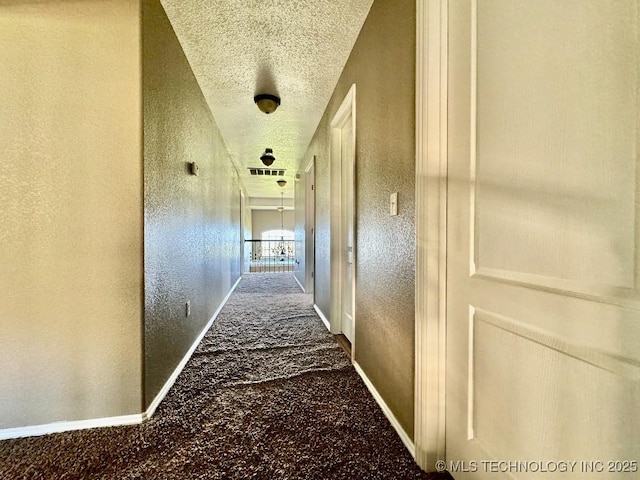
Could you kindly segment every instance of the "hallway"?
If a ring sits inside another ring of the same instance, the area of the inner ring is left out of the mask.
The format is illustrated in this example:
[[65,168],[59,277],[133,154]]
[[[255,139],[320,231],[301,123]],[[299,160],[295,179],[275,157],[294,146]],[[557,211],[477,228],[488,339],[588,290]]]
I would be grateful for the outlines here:
[[154,416],[143,424],[77,431],[0,442],[0,479],[66,478],[119,479],[182,479],[195,478],[218,479],[380,479],[449,478],[445,476],[421,472],[356,373],[343,350],[337,345],[313,310],[310,296],[302,293],[290,274],[249,274],[244,276]]
[[[484,459],[605,461],[636,470],[640,451],[640,201],[640,0],[580,0],[572,2],[516,0],[351,0],[347,2],[196,0],[0,0],[0,267],[0,478],[421,478],[412,458],[426,471],[447,465],[458,480],[530,478],[526,472],[466,472],[464,467]],[[256,266],[244,242],[285,226],[295,240],[285,261],[303,290],[314,295],[312,307],[290,277],[240,277]],[[321,323],[352,340],[351,365]],[[272,214],[270,226],[260,220],[260,211]],[[567,477],[586,479],[576,470]]]

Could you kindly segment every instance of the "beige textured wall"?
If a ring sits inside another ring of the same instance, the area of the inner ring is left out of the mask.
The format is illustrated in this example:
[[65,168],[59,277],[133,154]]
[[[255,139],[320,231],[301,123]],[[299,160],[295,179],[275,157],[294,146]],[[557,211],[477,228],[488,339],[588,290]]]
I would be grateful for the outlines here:
[[0,6],[0,274],[0,429],[138,413],[141,405],[142,239],[143,220],[142,196],[139,2],[131,0],[76,0]]
[[[329,249],[330,227],[330,140],[328,126],[352,84],[356,83],[356,213],[357,256],[355,353],[356,359],[408,434],[413,437],[415,229],[414,225],[415,123],[415,2],[411,0],[375,0],[305,157],[317,156],[316,163],[316,302],[326,316],[330,314],[330,280]],[[398,216],[389,216],[389,194],[399,191]],[[298,231],[303,213],[298,212]]]
[[[149,405],[212,316],[240,275],[240,184],[214,119],[161,5],[157,0],[143,0],[143,84],[144,111],[145,315],[145,405]],[[199,166],[199,176],[189,175],[188,163],[195,160]],[[191,316],[185,315],[187,301],[191,301]]]
[[260,239],[263,231],[276,229],[280,230],[282,224],[285,230],[294,231],[294,210],[285,210],[282,219],[280,213],[276,210],[252,210],[252,221],[253,239]]

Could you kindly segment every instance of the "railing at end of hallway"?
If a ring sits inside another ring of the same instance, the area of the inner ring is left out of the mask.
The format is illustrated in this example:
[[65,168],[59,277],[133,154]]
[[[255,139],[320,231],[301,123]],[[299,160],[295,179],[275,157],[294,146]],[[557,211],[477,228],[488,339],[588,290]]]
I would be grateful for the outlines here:
[[295,254],[294,240],[268,240],[253,239],[244,241],[246,245],[251,247],[245,249],[250,258],[249,272],[294,272]]

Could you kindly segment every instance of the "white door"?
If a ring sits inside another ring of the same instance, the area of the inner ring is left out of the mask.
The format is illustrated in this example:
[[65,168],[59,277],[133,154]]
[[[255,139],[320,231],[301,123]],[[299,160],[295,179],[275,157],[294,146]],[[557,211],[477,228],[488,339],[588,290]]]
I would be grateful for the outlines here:
[[352,344],[354,340],[354,316],[353,312],[354,302],[354,263],[355,259],[354,244],[354,153],[353,130],[352,113],[346,117],[345,122],[341,129],[341,148],[342,170],[341,174],[342,184],[342,231],[343,259],[341,284],[342,288],[342,308],[341,313],[342,331]]
[[330,124],[331,146],[331,202],[330,207],[331,229],[330,237],[331,285],[331,308],[330,329],[332,333],[342,333],[351,341],[353,355],[355,348],[354,325],[355,321],[354,304],[355,280],[356,265],[354,226],[355,203],[354,184],[356,101],[356,85],[353,84],[334,116]]
[[315,290],[315,205],[315,156],[305,170],[305,213],[306,217],[305,226],[305,293],[313,293]]
[[640,478],[640,398],[639,191],[638,155],[640,151],[638,97],[638,1],[566,0],[449,0],[448,135],[448,213],[446,445],[447,465],[456,479],[543,478]]

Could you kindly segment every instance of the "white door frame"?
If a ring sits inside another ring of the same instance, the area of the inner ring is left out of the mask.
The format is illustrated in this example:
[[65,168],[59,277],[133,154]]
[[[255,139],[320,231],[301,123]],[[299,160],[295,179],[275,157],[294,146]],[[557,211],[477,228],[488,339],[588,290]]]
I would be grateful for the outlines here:
[[429,472],[437,471],[436,462],[445,460],[445,373],[446,319],[447,159],[447,93],[448,61],[447,54],[448,0],[417,0],[416,61],[416,299],[415,332],[415,394],[414,429],[415,459],[419,466]]
[[315,297],[315,227],[315,158],[315,154],[305,168],[305,293],[314,293],[314,299]]
[[[341,322],[342,290],[342,275],[345,256],[344,237],[341,214],[343,205],[342,190],[342,175],[341,130],[347,120],[351,115],[354,156],[356,149],[356,85],[353,83],[330,124],[331,146],[331,162],[330,167],[331,189],[330,218],[330,268],[331,288],[330,331],[335,334],[342,332]],[[354,239],[353,256],[354,260],[353,267],[353,282],[352,291],[355,296],[356,251],[355,238]],[[351,345],[352,359],[354,358],[355,346],[355,338]],[[354,324],[356,316],[354,300],[353,305]],[[353,185],[354,199],[355,197],[355,185]],[[355,229],[355,217],[353,225]]]
[[245,202],[245,196],[243,190],[240,190],[240,256],[241,260],[240,265],[240,274],[246,273],[248,270],[245,264],[246,260],[245,255],[246,255],[245,246],[245,221],[246,223],[245,212],[246,205]]

